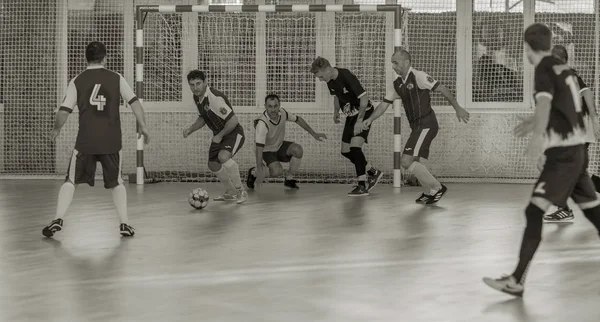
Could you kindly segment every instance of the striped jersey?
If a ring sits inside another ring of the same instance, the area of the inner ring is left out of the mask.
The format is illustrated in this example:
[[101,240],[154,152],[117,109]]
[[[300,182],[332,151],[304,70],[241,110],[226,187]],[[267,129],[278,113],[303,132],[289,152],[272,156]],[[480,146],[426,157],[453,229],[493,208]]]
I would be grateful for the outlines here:
[[255,145],[264,147],[264,152],[274,152],[278,151],[284,141],[285,133],[285,125],[287,121],[294,122],[298,120],[297,116],[286,111],[285,109],[281,108],[280,110],[278,119],[276,120],[271,119],[266,111],[263,112],[261,116],[254,121],[255,131]]
[[[227,97],[221,92],[211,87],[207,86],[204,96],[200,97],[193,94],[193,98],[197,108],[198,115],[203,118],[206,124],[213,133],[214,136],[223,130],[227,121],[232,118],[235,114]],[[238,123],[237,127],[242,127]]]

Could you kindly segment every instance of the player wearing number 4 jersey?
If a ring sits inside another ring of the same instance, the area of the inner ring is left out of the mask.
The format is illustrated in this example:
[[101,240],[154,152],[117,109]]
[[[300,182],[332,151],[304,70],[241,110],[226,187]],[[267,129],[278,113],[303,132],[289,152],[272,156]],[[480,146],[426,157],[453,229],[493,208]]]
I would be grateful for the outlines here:
[[286,121],[294,122],[312,135],[316,140],[321,141],[327,137],[322,133],[316,133],[303,118],[290,113],[280,107],[280,98],[275,94],[266,95],[265,102],[265,111],[259,118],[254,121],[255,131],[256,155],[256,167],[249,168],[247,179],[247,186],[252,189],[259,186],[268,173],[272,177],[282,176],[284,170],[279,162],[289,162],[289,168],[283,185],[288,188],[295,189],[299,188],[294,177],[300,166],[301,160],[303,156],[303,147],[295,142],[285,141],[285,131]]
[[562,207],[566,205],[567,198],[571,197],[600,234],[600,202],[597,197],[592,181],[585,168],[587,132],[579,87],[573,70],[561,60],[552,56],[551,52],[552,34],[549,28],[542,24],[536,23],[527,28],[524,35],[526,53],[529,61],[535,66],[534,79],[536,105],[534,115],[523,119],[515,129],[516,136],[524,136],[534,132],[528,144],[527,153],[531,161],[536,162],[544,152],[545,160],[540,176],[533,190],[529,205],[525,208],[526,226],[523,234],[518,263],[512,274],[495,279],[486,277],[482,281],[492,288],[516,296],[522,296],[524,292],[524,281],[531,261],[541,241],[543,215],[552,204]]
[[363,122],[364,129],[370,128],[372,122],[381,116],[395,99],[401,99],[412,131],[406,143],[401,159],[401,166],[415,176],[426,190],[415,202],[423,204],[436,204],[446,192],[448,188],[436,180],[426,167],[420,161],[429,157],[429,151],[431,143],[438,133],[438,124],[436,116],[431,106],[431,91],[439,91],[455,109],[458,120],[466,123],[469,119],[469,113],[460,106],[450,91],[443,85],[424,72],[411,68],[411,55],[405,50],[399,50],[392,57],[392,67],[399,76],[393,82],[383,102],[379,104],[372,115]]
[[106,50],[104,44],[97,42],[92,42],[86,48],[87,69],[71,80],[68,86],[66,95],[62,104],[57,112],[55,126],[49,136],[50,140],[55,140],[71,112],[77,105],[79,112],[79,128],[74,150],[71,157],[65,182],[60,189],[58,199],[56,215],[53,221],[43,229],[43,235],[50,237],[62,229],[64,217],[73,198],[74,191],[77,184],[86,183],[90,186],[94,185],[97,161],[101,164],[103,170],[104,188],[112,190],[112,195],[120,220],[120,235],[125,236],[134,236],[134,228],[128,225],[127,202],[127,195],[121,176],[121,158],[122,136],[120,120],[120,107],[121,97],[130,105],[139,125],[140,134],[144,136],[145,143],[149,143],[149,137],[144,118],[144,113],[142,105],[122,76],[103,67]]

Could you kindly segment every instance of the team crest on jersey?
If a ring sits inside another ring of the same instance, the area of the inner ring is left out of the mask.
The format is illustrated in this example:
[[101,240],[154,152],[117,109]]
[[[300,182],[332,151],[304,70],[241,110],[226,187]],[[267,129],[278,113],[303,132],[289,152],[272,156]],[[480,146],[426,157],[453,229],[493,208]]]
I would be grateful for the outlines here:
[[228,114],[227,113],[227,110],[223,107],[222,106],[219,110],[220,113],[224,115]]
[[427,76],[427,81],[430,83],[434,83],[435,81],[434,80],[431,76]]
[[415,86],[411,83],[409,83],[408,82],[407,87],[408,90],[412,90],[414,87]]

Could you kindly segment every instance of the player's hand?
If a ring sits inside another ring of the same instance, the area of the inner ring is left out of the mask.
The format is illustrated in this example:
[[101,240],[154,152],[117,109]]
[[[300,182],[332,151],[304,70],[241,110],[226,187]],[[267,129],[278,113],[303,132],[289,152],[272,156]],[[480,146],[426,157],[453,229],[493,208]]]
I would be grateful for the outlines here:
[[315,133],[315,135],[313,135],[314,138],[319,141],[323,141],[327,139],[327,136],[323,133]]
[[212,141],[214,143],[221,143],[222,139],[222,136],[218,134],[216,135],[214,135]]
[[519,116],[519,119],[522,121],[515,127],[514,131],[515,135],[519,137],[523,137],[527,135],[533,131],[535,127],[535,118],[532,114],[532,116],[529,116],[525,117]]
[[53,129],[48,135],[48,139],[52,141],[55,141],[59,134],[60,134],[60,130],[57,130]]
[[334,111],[333,120],[334,118],[334,123],[336,124],[340,123],[340,114],[339,112],[335,113]]
[[[529,161],[533,164],[538,164],[543,155],[544,147],[544,136],[540,134],[534,134],[530,139],[528,145],[526,149],[526,155]],[[544,161],[545,163],[545,158]]]
[[147,128],[140,128],[138,134],[138,139],[142,136],[144,136],[144,144],[149,144],[150,140],[149,132],[148,132]]
[[182,135],[183,133],[183,138],[187,138],[191,133],[190,129],[188,128],[187,128],[183,130]]
[[362,129],[364,130],[368,130],[370,127],[372,123],[372,120],[371,119],[367,119],[362,122]]
[[360,134],[363,130],[363,126],[362,121],[358,120],[355,125],[353,131],[354,135],[356,135]]
[[255,184],[254,182],[255,188],[260,188],[260,186],[261,186],[263,182],[265,177],[263,172],[261,168],[261,170],[258,169],[263,167],[261,165],[261,167],[257,167],[255,171],[256,177]]
[[470,113],[463,108],[462,107],[458,107],[456,110],[456,115],[459,122],[463,122],[468,123],[470,117]]

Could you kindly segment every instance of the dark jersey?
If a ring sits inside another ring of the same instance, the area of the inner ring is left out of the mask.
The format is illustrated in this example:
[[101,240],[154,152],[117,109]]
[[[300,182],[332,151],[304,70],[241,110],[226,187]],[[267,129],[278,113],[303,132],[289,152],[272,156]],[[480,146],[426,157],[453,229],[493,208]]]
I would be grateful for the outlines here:
[[572,146],[584,144],[586,141],[586,130],[581,95],[576,75],[570,67],[559,60],[551,56],[547,56],[542,59],[535,69],[535,96],[536,100],[543,96],[551,98],[551,106],[549,120],[546,131],[547,137],[546,148],[565,146]]
[[[590,108],[584,99],[582,99],[582,112],[584,116],[584,120],[586,125],[587,138],[587,142],[591,143],[596,142],[593,126],[593,121],[590,114]],[[575,70],[573,71],[577,79],[580,90],[579,92],[581,97],[585,91],[590,90],[589,88],[583,80]]]
[[[227,121],[235,115],[228,99],[223,93],[207,86],[206,92],[203,97],[193,96],[199,116],[203,118],[206,124],[213,133],[214,136],[223,130]],[[237,127],[242,127],[238,123]]]
[[406,115],[411,127],[421,121],[431,118],[432,122],[436,122],[434,117],[434,113],[431,104],[431,91],[436,89],[439,83],[430,76],[424,72],[411,68],[407,75],[406,80],[399,76],[392,83],[393,87],[388,89],[384,102],[391,103],[396,99],[401,99],[405,110]]
[[366,92],[355,75],[351,73],[348,69],[336,68],[338,71],[338,77],[327,82],[328,87],[331,95],[335,96],[338,98],[342,112],[349,116],[358,114],[358,110],[360,106],[360,98],[366,94]]
[[85,154],[93,155],[118,153],[122,147],[122,137],[120,117],[120,107],[121,97],[130,104],[138,100],[131,88],[120,74],[106,69],[101,66],[89,67],[70,81],[64,101],[59,109],[71,113],[76,105],[79,111],[79,128],[75,146],[75,150]]

